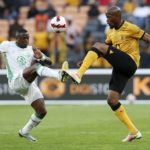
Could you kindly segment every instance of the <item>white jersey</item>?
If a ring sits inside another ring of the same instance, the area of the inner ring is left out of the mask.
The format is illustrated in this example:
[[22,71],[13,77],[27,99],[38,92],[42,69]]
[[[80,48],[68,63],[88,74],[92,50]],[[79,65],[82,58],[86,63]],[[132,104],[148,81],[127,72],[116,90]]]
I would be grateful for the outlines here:
[[28,46],[25,48],[21,48],[17,46],[15,41],[5,41],[0,44],[0,53],[3,53],[4,55],[5,61],[7,72],[7,76],[9,80],[12,80],[18,73],[22,72],[25,68],[30,66],[31,64],[32,59],[34,54],[32,48],[32,46]]

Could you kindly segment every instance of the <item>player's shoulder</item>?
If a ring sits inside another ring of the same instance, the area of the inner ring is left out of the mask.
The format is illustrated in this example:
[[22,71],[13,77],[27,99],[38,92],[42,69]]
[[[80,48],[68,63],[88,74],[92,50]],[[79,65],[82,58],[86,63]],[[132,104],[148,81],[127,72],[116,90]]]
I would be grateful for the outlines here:
[[5,45],[9,44],[10,41],[3,41],[0,43],[4,45],[5,43]]
[[8,45],[14,45],[16,43],[13,41],[3,41],[1,44],[10,46]]
[[131,22],[127,21],[124,22],[124,27],[128,28],[132,28],[137,27],[137,25]]
[[28,44],[27,49],[32,49],[32,47],[33,46],[29,45]]

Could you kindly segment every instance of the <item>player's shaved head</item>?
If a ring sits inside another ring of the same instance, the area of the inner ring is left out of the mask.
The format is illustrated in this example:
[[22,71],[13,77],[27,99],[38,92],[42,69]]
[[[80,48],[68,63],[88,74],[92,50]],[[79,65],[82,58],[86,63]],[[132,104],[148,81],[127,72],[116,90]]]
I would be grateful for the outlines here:
[[120,12],[121,14],[121,9],[117,6],[113,6],[111,7],[106,11],[109,13],[113,13]]
[[107,21],[108,25],[109,23],[110,28],[119,28],[119,26],[120,26],[122,21],[121,18],[121,9],[120,8],[116,6],[113,6],[109,8],[108,9],[106,13]]
[[110,7],[107,11],[106,14],[110,14],[117,15],[121,17],[121,9],[120,8],[116,6],[114,6]]

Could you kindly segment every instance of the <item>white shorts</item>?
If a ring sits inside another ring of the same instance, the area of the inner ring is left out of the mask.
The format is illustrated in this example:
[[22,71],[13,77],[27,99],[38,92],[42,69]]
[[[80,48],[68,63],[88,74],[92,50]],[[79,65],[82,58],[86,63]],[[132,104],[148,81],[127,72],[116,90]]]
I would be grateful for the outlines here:
[[13,89],[13,91],[21,96],[30,104],[34,101],[38,99],[44,98],[43,97],[43,96],[39,88],[38,87],[35,82],[30,83],[24,79],[23,75],[22,77],[22,73],[23,72],[19,73],[10,81],[9,82],[9,86],[12,91]]

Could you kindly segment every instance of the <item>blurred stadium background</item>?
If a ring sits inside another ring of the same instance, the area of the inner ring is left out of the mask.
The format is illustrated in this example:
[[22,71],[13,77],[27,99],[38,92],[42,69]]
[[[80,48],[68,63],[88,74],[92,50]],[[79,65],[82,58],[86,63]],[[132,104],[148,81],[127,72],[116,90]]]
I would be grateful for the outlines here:
[[[123,11],[123,18],[128,20],[138,25],[147,32],[150,33],[150,0],[90,0],[1,0],[0,3],[0,43],[4,40],[14,40],[15,36],[15,33],[18,28],[25,27],[30,33],[30,44],[33,44],[39,48],[48,56],[53,60],[53,65],[55,68],[59,68],[64,60],[68,60],[71,68],[77,68],[77,62],[81,60],[87,51],[95,41],[105,41],[105,33],[107,29],[107,26],[105,14],[105,10],[110,6],[117,5],[121,7]],[[68,25],[66,33],[57,34],[50,32],[50,27],[49,23],[50,19],[56,15],[60,15],[65,17],[67,21]],[[150,57],[149,50],[147,45],[141,42],[140,44],[141,60],[141,68],[150,68]],[[93,64],[93,68],[110,68],[111,66],[106,62],[102,58]],[[1,59],[0,68],[4,69],[5,65],[2,58]]]
[[[9,90],[6,76],[5,63],[1,54],[0,59],[0,104],[5,104],[0,107],[0,150],[25,150],[29,149],[36,150],[96,150],[127,150],[149,150],[149,141],[150,137],[149,126],[150,123],[148,114],[150,113],[149,105],[127,105],[126,107],[131,117],[142,133],[144,138],[142,140],[133,142],[128,144],[122,144],[121,139],[126,135],[126,131],[114,116],[108,106],[98,106],[101,102],[105,104],[108,90],[108,84],[111,72],[111,66],[104,59],[100,59],[96,62],[94,62],[92,68],[88,70],[81,84],[77,86],[70,82],[63,84],[53,79],[45,78],[38,78],[37,82],[45,97],[46,103],[55,104],[55,106],[47,105],[48,115],[37,130],[33,130],[33,134],[40,140],[36,143],[30,143],[22,139],[18,139],[17,132],[20,128],[28,119],[32,111],[31,106],[17,106],[14,104],[26,104],[22,98]],[[68,60],[72,71],[75,71],[78,62],[83,58],[87,51],[95,41],[104,41],[107,27],[105,11],[109,6],[117,5],[121,7],[123,11],[123,18],[128,20],[138,25],[147,32],[150,33],[150,0],[0,0],[0,42],[7,40],[15,40],[15,31],[24,26],[30,33],[30,44],[34,45],[39,48],[44,53],[53,60],[52,68],[59,68],[64,60]],[[147,44],[140,42],[141,63],[140,68],[135,75],[129,82],[122,96],[123,102],[132,104],[137,103],[144,104],[149,103],[150,97],[150,50]],[[60,15],[66,18],[68,25],[66,32],[58,34],[50,32],[49,23],[51,18],[57,15]],[[93,106],[89,105],[85,106],[80,105],[76,106],[69,106],[63,105],[59,106],[56,104],[97,104]],[[8,104],[13,104],[13,106]]]

